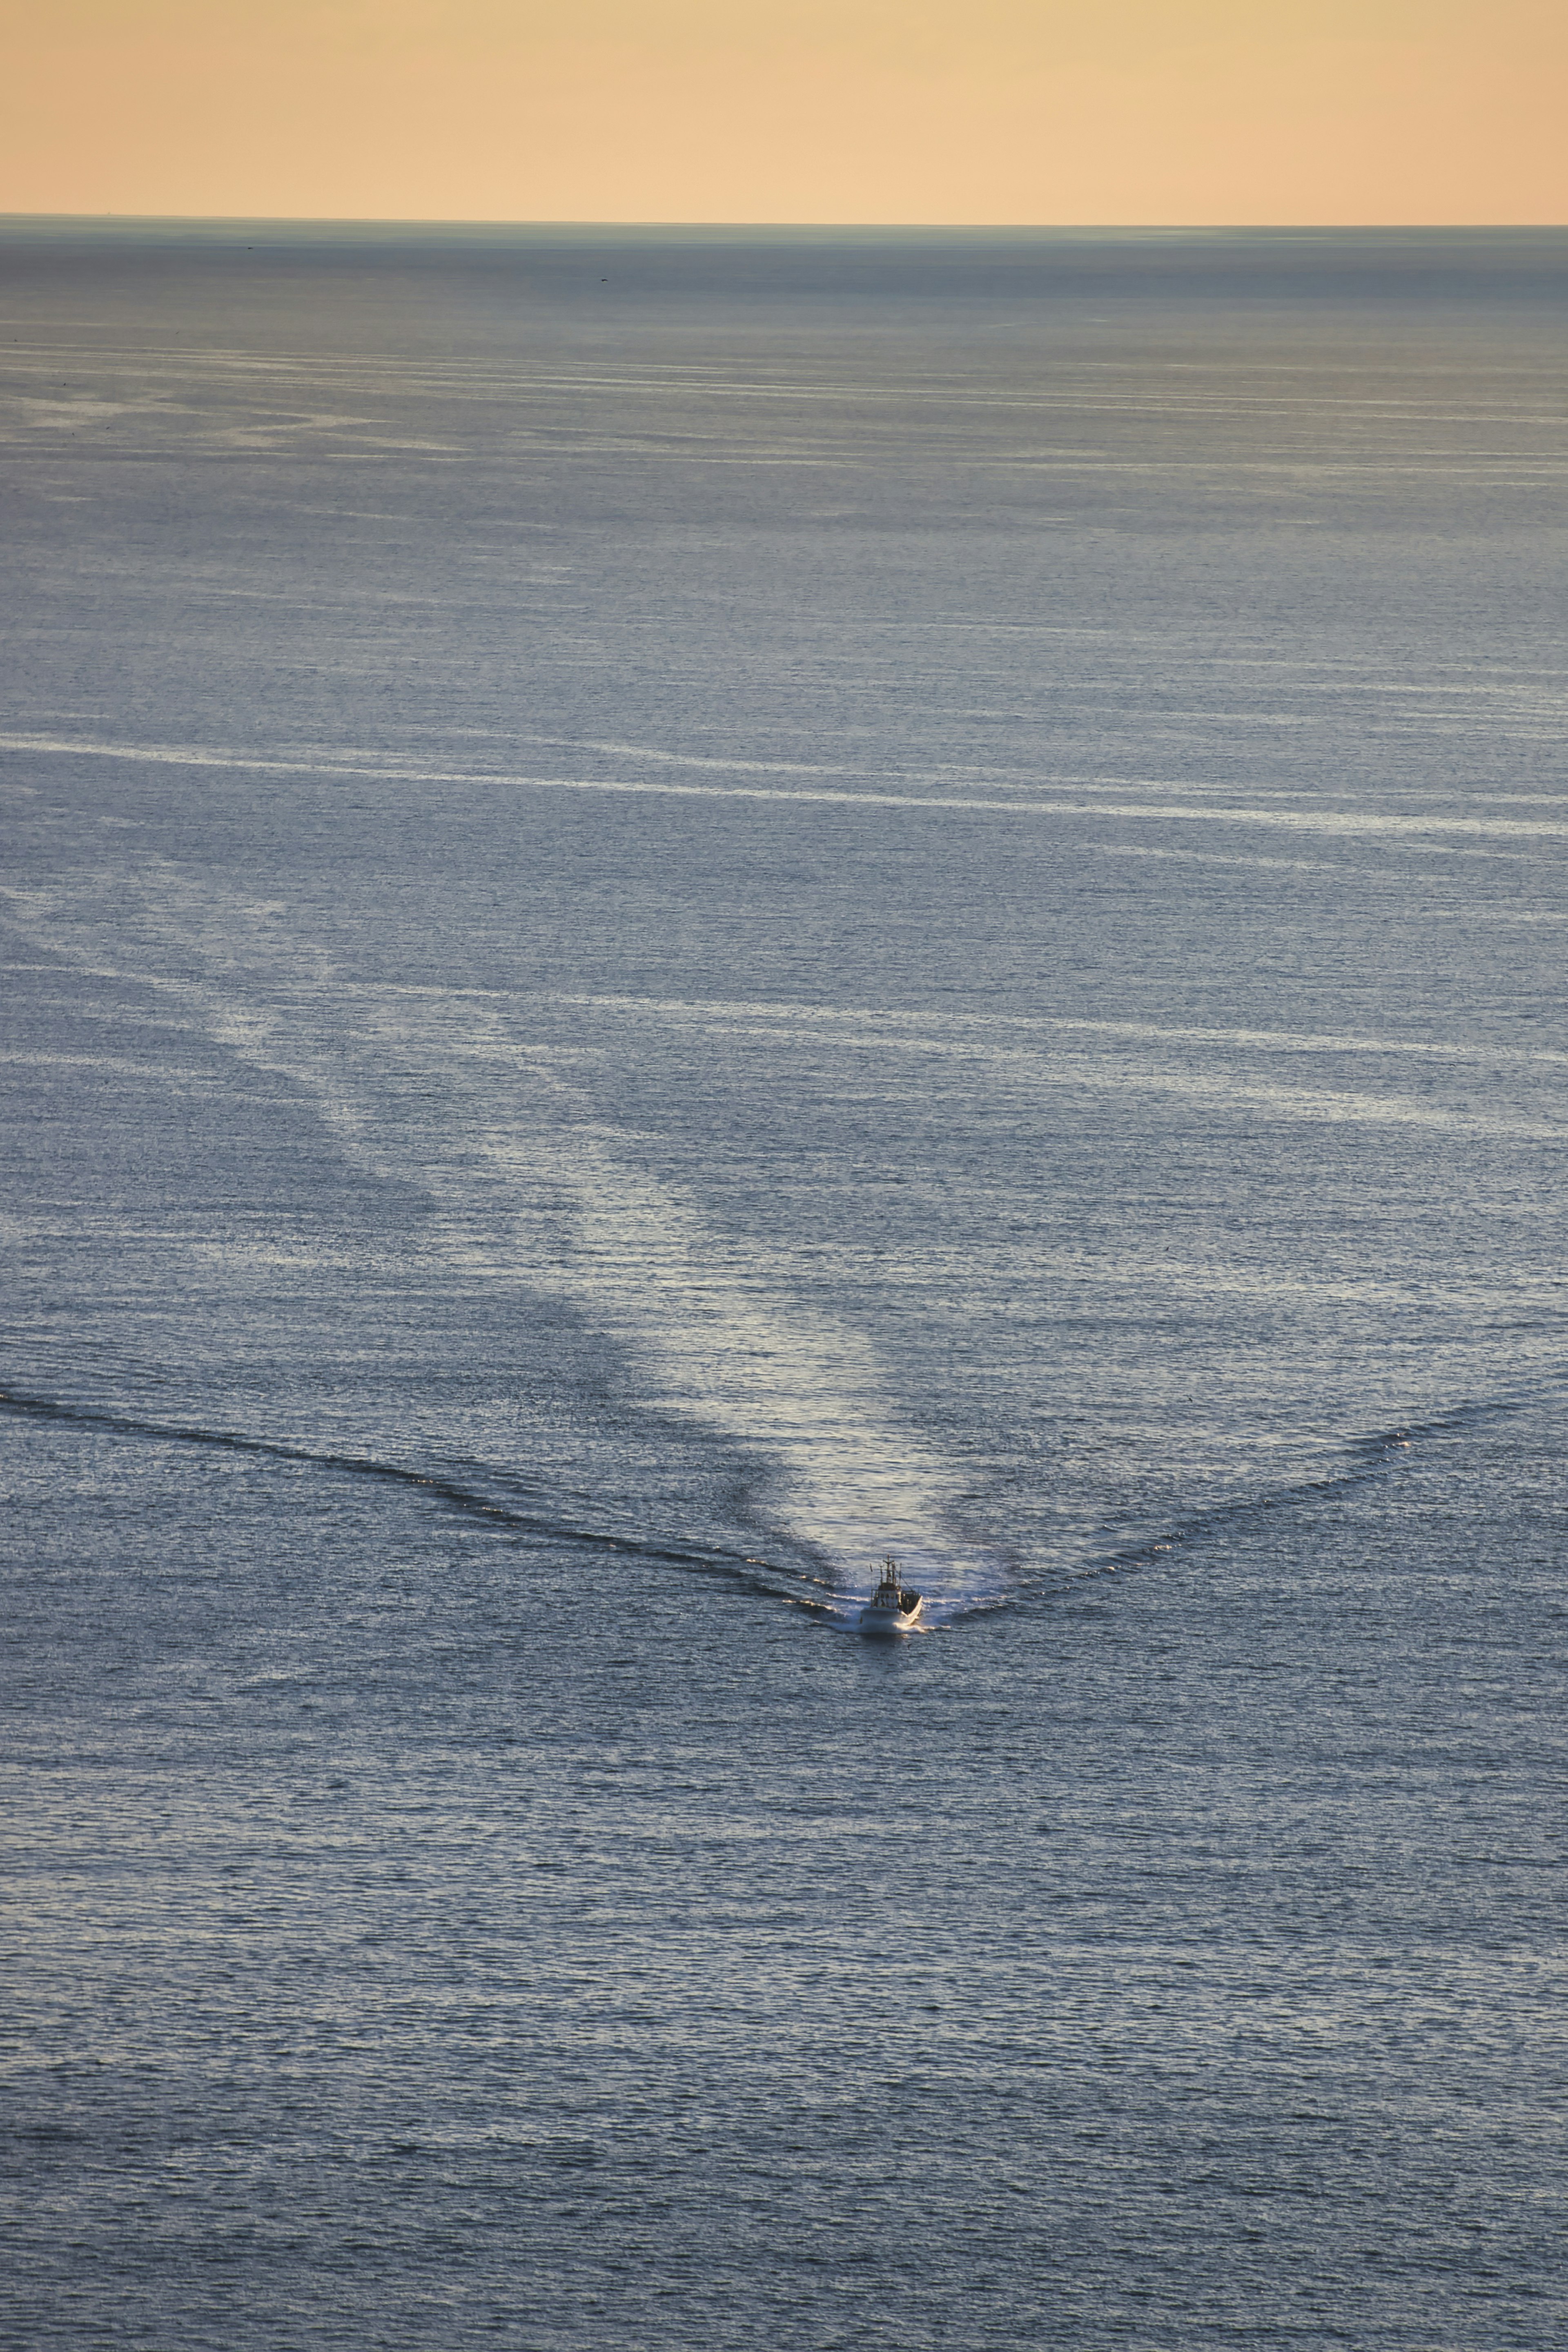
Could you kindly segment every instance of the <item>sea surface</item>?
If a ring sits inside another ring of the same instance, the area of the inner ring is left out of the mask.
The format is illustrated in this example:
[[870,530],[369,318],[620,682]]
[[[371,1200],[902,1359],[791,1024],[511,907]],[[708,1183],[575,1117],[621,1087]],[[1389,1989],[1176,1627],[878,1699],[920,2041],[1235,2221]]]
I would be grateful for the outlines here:
[[[1567,1313],[1563,552],[1568,232],[1137,235],[484,231],[13,222],[0,229],[4,619],[3,1752],[6,1885],[1,2335],[8,2345],[179,2352],[837,2352],[837,2347],[1540,2352],[1568,2338],[1564,1845]],[[922,1632],[875,1644],[855,1617],[887,1552],[926,1598]]]

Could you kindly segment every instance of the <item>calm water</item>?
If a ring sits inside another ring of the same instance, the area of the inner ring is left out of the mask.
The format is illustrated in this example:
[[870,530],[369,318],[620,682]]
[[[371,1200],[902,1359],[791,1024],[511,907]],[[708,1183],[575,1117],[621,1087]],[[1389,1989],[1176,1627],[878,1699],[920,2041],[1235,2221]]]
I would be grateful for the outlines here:
[[[829,2347],[1544,2348],[1564,2332],[1564,1477],[1563,380],[1568,235],[940,239],[44,231],[0,236],[6,538],[5,1326],[7,2339],[29,2347],[829,2352]],[[847,1630],[887,1549],[928,1596],[929,1633],[887,1648]]]

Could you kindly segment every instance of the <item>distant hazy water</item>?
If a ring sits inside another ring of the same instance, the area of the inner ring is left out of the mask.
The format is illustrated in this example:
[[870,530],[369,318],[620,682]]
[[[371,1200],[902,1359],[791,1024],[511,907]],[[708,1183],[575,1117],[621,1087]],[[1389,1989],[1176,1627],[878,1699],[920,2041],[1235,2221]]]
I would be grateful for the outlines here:
[[[1563,404],[1568,233],[1029,238],[13,227],[0,236],[5,522],[4,1392],[7,1931],[5,2332],[26,2347],[1318,2347],[1538,2352],[1564,2336],[1564,1247]],[[885,1649],[845,1632],[886,1549],[930,1597],[933,1633]]]

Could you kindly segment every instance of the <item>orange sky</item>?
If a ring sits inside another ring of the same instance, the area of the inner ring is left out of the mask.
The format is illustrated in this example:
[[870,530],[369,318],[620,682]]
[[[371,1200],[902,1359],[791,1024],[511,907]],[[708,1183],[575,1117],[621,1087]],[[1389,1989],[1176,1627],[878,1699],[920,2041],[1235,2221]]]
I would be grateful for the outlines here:
[[1116,224],[1560,223],[1568,220],[1568,0],[0,0],[0,211],[434,219]]

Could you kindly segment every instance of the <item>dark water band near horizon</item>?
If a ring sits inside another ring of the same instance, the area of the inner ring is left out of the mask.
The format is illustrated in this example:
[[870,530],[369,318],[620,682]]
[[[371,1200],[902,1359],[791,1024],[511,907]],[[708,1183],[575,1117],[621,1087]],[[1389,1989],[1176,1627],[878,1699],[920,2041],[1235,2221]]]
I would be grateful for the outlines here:
[[[841,2347],[1540,2352],[1564,2336],[1564,232],[834,233],[0,222],[5,506],[4,1285],[6,2340],[33,2350],[823,2352]],[[886,1552],[926,1597],[922,1632],[872,1644],[854,1622]]]

